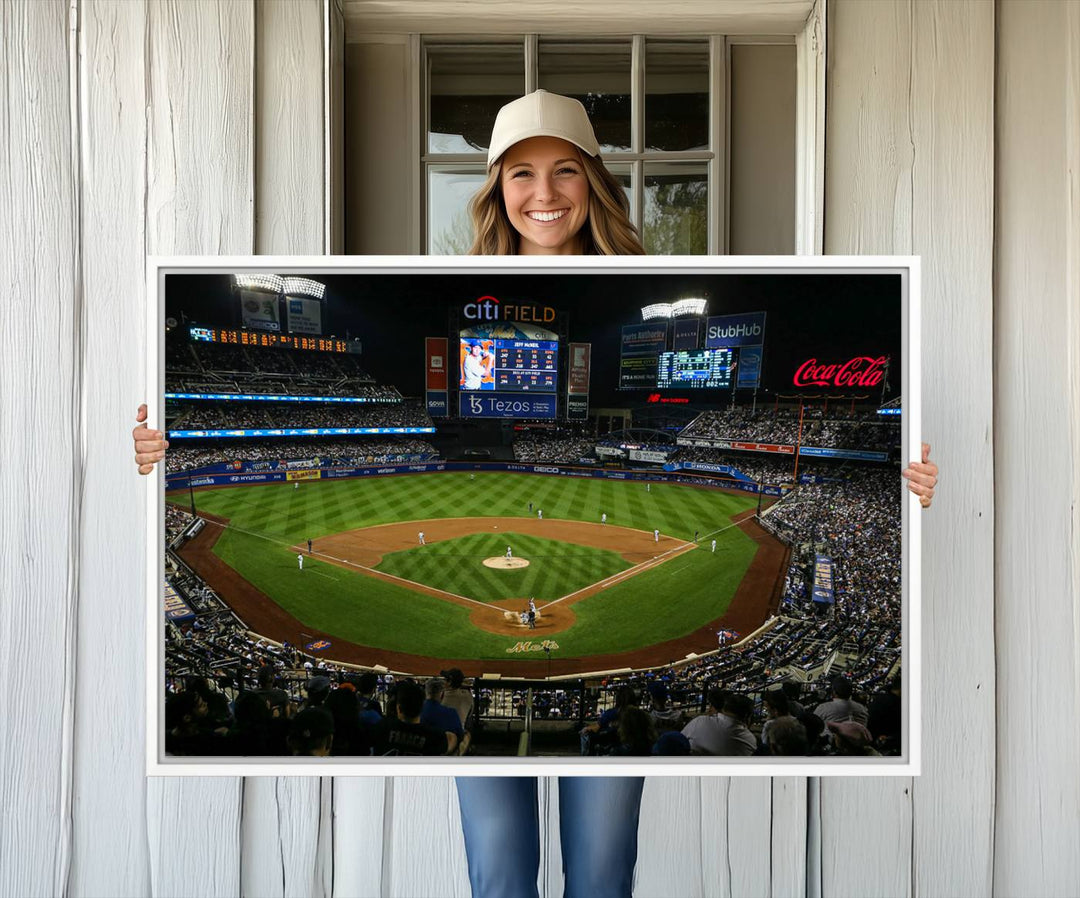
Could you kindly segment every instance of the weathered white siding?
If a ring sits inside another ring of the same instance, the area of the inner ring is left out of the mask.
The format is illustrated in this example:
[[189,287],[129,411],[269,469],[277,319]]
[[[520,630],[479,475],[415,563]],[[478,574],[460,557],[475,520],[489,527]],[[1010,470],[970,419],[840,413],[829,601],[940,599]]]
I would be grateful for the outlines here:
[[986,3],[863,3],[854,0],[829,4],[825,253],[911,253],[922,257],[923,432],[943,473],[939,497],[923,521],[923,776],[916,780],[821,780],[822,895],[990,895],[995,777],[994,542],[993,371],[994,6]]
[[[995,257],[995,470],[996,533],[997,781],[994,845],[994,884],[1001,894],[1076,895],[1080,881],[1080,764],[1080,729],[1076,724],[1080,692],[1080,467],[1080,328],[1080,11],[1075,3],[1000,3],[997,111],[997,241]],[[1062,708],[1067,726],[1056,727]]]
[[[326,126],[339,101],[341,15],[337,1],[10,0],[0,16],[3,114],[0,118],[0,254],[5,299],[0,308],[0,494],[10,499],[0,524],[0,896],[468,895],[456,799],[451,779],[145,779],[142,572],[143,488],[130,460],[131,413],[143,397],[144,253],[323,252],[334,239],[339,126]],[[1080,679],[1080,63],[1080,4],[831,0],[828,27],[825,250],[836,253],[913,253],[923,256],[924,427],[944,472],[936,507],[924,517],[924,776],[913,780],[649,780],[644,796],[637,895],[1073,895],[1080,880],[1080,773],[1077,768]],[[557,789],[544,782],[544,884],[560,895]]]

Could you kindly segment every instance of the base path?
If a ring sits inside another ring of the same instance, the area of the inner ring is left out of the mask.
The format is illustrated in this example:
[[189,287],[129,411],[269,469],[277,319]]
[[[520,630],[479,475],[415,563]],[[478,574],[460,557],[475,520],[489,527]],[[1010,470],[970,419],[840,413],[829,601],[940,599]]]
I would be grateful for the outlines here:
[[[542,650],[495,660],[434,658],[360,645],[301,623],[219,558],[212,549],[228,520],[205,513],[199,515],[216,526],[205,526],[179,550],[181,556],[239,616],[251,630],[276,641],[287,641],[301,648],[309,642],[324,639],[333,643],[326,659],[371,667],[381,665],[395,671],[431,676],[448,667],[459,667],[468,677],[488,673],[535,678],[591,671],[660,666],[683,660],[688,654],[708,652],[717,647],[716,630],[730,629],[745,635],[758,627],[778,605],[790,550],[755,523],[753,509],[732,518],[759,547],[726,613],[686,636],[627,652],[573,658],[561,657],[557,650],[548,663]],[[385,553],[418,546],[417,531],[423,529],[426,543],[477,532],[476,522],[484,522],[484,532],[515,532],[616,551],[634,566],[693,549],[693,544],[662,536],[658,545],[651,533],[590,523],[554,520],[470,518],[437,520],[388,525],[333,535],[313,542],[314,554],[344,558],[343,549],[355,554],[342,566],[375,565]],[[512,599],[488,605],[474,604],[474,624],[508,636],[508,648],[514,643],[554,639],[573,619],[572,604],[605,587],[605,580],[541,608],[535,630],[505,619],[504,610],[520,611],[526,599]],[[454,534],[443,526],[468,528]]]

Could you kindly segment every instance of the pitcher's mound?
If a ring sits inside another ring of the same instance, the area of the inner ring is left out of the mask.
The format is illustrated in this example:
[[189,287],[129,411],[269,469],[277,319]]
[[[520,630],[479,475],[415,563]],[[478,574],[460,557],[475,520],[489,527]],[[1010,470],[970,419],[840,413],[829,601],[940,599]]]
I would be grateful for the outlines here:
[[526,559],[513,557],[507,558],[503,556],[485,558],[482,563],[486,567],[498,569],[520,569],[529,566],[530,562]]

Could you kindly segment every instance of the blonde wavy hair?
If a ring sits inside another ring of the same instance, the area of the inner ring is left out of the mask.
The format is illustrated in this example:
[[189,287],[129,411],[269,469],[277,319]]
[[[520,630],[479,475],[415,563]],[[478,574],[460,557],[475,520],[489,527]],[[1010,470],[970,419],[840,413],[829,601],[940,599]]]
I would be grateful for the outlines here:
[[[583,255],[645,255],[637,230],[629,219],[629,203],[621,185],[598,157],[578,153],[590,189],[587,220],[579,233],[583,240]],[[507,216],[501,190],[502,158],[490,169],[486,181],[469,202],[468,210],[473,226],[474,239],[469,251],[469,255],[517,255],[520,237]]]

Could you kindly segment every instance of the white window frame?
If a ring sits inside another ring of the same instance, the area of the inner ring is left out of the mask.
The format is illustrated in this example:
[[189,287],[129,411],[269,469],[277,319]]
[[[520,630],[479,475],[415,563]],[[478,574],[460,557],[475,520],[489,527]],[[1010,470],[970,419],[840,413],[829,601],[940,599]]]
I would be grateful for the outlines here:
[[[631,127],[632,153],[611,154],[611,161],[631,163],[634,201],[630,218],[641,227],[644,201],[644,164],[650,161],[702,161],[706,162],[709,203],[707,250],[710,255],[728,254],[728,199],[730,124],[729,120],[730,48],[733,44],[796,44],[796,255],[822,254],[823,245],[825,82],[825,0],[815,0],[810,13],[797,31],[766,35],[716,34],[709,36],[710,150],[661,153],[641,153],[644,136],[643,103],[645,39],[685,39],[696,35],[651,31],[632,35],[631,84]],[[427,43],[501,43],[521,40],[524,47],[526,92],[537,89],[538,43],[541,37],[589,42],[618,34],[563,34],[546,29],[529,33],[513,32],[477,34],[410,34],[411,103],[409,132],[412,179],[409,213],[410,252],[426,255],[429,238],[428,229],[426,172],[428,163],[476,163],[476,154],[427,154]]]

